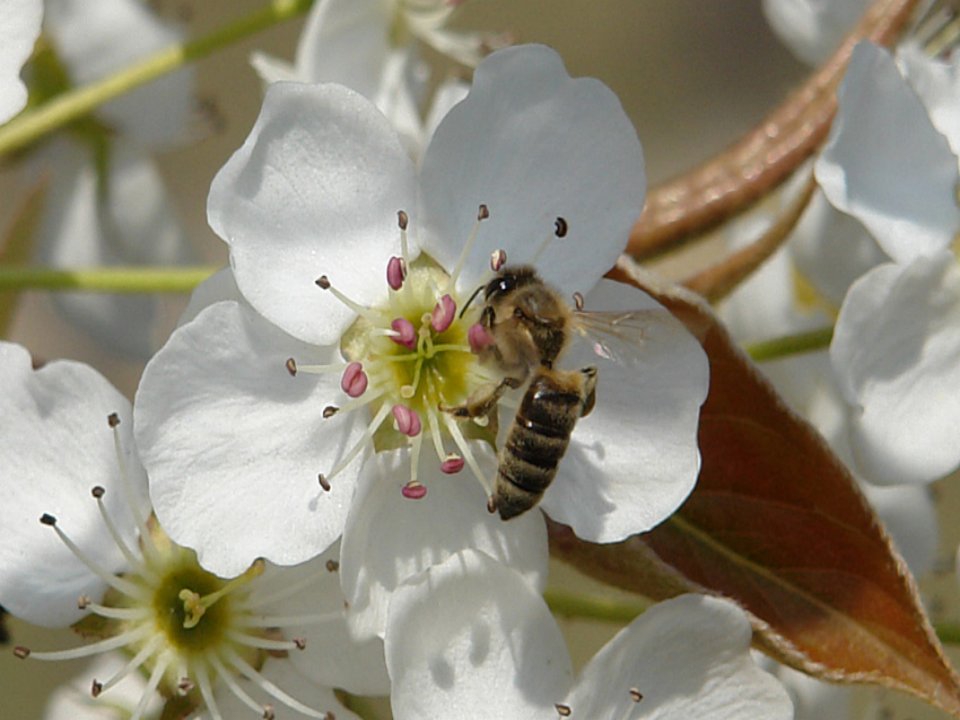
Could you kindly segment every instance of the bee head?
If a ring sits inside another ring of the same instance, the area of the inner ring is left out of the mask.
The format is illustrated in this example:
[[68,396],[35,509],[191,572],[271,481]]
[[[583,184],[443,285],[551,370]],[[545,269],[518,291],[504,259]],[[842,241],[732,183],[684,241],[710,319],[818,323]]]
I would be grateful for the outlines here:
[[505,267],[500,270],[495,278],[488,283],[484,291],[484,297],[486,302],[508,295],[519,287],[535,282],[540,282],[536,272],[532,266],[519,266]]

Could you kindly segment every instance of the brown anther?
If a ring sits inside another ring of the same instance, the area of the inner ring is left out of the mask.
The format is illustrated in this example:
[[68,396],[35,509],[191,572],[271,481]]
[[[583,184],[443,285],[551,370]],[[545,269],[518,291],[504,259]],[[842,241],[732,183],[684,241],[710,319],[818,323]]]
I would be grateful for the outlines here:
[[573,297],[574,303],[576,310],[581,311],[583,310],[585,302],[583,295],[578,291],[573,293]]
[[292,638],[292,641],[298,650],[304,650],[306,646],[306,639],[302,637]]
[[273,706],[268,704],[263,707],[263,712],[262,716],[263,720],[275,720],[275,712]]
[[568,224],[566,220],[562,217],[557,217],[555,221],[555,233],[556,237],[561,238],[565,237],[568,232]]
[[327,480],[324,474],[320,473],[318,476],[318,480],[320,485],[324,491],[328,492],[331,490],[331,486]]
[[292,376],[297,376],[297,366],[296,362],[294,358],[290,357],[285,361],[285,367],[288,373]]
[[57,521],[56,517],[47,513],[43,513],[40,518],[40,522],[45,525],[51,526],[51,527],[56,525]]
[[29,656],[31,651],[27,647],[21,646],[15,646],[13,650],[13,654],[19,659],[25,659]]
[[326,275],[322,275],[316,279],[315,284],[322,289],[326,290],[331,287],[331,283]]
[[497,510],[497,502],[495,496],[492,495],[488,497],[486,506],[487,510],[490,514],[494,514]]
[[497,249],[491,253],[490,260],[490,269],[497,273],[506,263],[508,257],[504,249]]
[[103,690],[103,684],[97,680],[93,678],[91,685],[91,697],[96,698],[101,694]]
[[82,594],[78,597],[77,602],[77,607],[81,610],[85,610],[92,603],[92,599],[87,595]]
[[399,210],[397,214],[398,216],[398,222],[400,230],[406,230],[408,226],[409,220],[408,214],[404,210]]
[[195,683],[191,679],[187,677],[181,677],[177,684],[177,689],[181,694],[185,695],[192,691],[195,687]]
[[328,572],[335,572],[339,570],[340,564],[338,561],[331,559],[326,562],[325,566]]
[[485,204],[480,204],[477,217],[478,221],[481,221],[489,218],[490,217],[488,206]]
[[108,424],[110,428],[116,428],[121,422],[118,414],[114,412],[108,415],[107,421],[108,419]]
[[322,416],[324,419],[328,419],[336,414],[340,410],[337,406],[330,405],[325,407],[322,412]]
[[555,704],[555,707],[560,717],[569,717],[572,713],[572,709],[569,705],[559,704]]
[[92,496],[96,499],[100,499],[104,496],[106,491],[104,487],[97,485],[92,488],[91,491]]
[[634,703],[639,703],[643,698],[643,694],[636,688],[631,688],[629,691],[630,696]]
[[336,718],[335,714],[331,711],[326,711],[324,720],[336,720]]

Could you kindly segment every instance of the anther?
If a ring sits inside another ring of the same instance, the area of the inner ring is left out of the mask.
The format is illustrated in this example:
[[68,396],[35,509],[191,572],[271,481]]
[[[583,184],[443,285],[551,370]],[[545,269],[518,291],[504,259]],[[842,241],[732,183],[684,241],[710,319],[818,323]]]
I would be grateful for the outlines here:
[[177,689],[181,694],[185,695],[192,691],[195,687],[195,683],[191,679],[187,677],[183,677],[179,679],[177,685]]
[[460,456],[451,454],[440,465],[441,472],[445,474],[455,474],[460,472],[463,468],[465,464],[465,460]]
[[99,697],[103,690],[103,683],[102,683],[95,679],[93,679],[91,685],[91,697],[95,698]]
[[340,564],[338,561],[331,559],[326,562],[325,566],[328,572],[335,572],[339,570]]
[[498,249],[491,253],[490,260],[490,267],[492,271],[497,272],[506,264],[507,258],[506,250]]
[[441,333],[447,330],[453,322],[456,316],[456,304],[452,297],[448,294],[444,294],[436,304],[431,314],[430,322],[431,326],[435,332]]
[[105,494],[106,490],[102,486],[96,485],[91,490],[91,495],[96,499],[102,499]]
[[52,527],[56,525],[57,521],[56,517],[47,513],[43,513],[40,518],[40,522],[45,525]]
[[326,275],[322,275],[315,280],[315,284],[322,289],[326,290],[330,289],[331,285],[330,281]]
[[324,720],[336,720],[336,718],[335,714],[331,711],[327,711],[325,714]]
[[30,654],[30,649],[24,646],[15,646],[13,650],[14,656],[22,660],[27,658]]
[[407,276],[407,268],[405,260],[402,257],[392,256],[388,262],[387,267],[386,276],[389,287],[394,290],[398,290],[402,287],[403,283]]
[[391,329],[397,334],[390,336],[392,341],[407,348],[412,350],[416,347],[417,337],[417,333],[413,324],[405,318],[400,317],[395,319],[391,323]]
[[297,366],[296,362],[294,358],[291,357],[286,360],[285,365],[287,372],[292,376],[297,376]]
[[401,230],[406,230],[408,226],[409,220],[408,214],[404,210],[399,210],[397,214],[398,218],[398,225]]
[[574,304],[577,311],[582,311],[584,307],[585,301],[583,295],[579,291],[575,291],[573,295]]
[[92,603],[92,599],[88,596],[83,594],[78,597],[77,602],[77,606],[79,610],[84,610]]
[[630,696],[634,703],[639,703],[643,698],[643,694],[636,688],[631,688],[629,691]]
[[269,704],[264,706],[262,716],[263,720],[275,720],[275,712],[273,706]]
[[331,486],[325,475],[322,473],[318,473],[318,480],[321,487],[324,491],[328,492],[331,490]]
[[329,405],[324,408],[322,412],[322,416],[324,419],[328,419],[336,414],[339,410],[338,406]]
[[487,500],[487,504],[486,505],[488,513],[493,514],[497,512],[497,503],[495,495],[490,495]]
[[418,413],[414,410],[402,404],[397,404],[392,407],[392,412],[397,430],[408,437],[414,437],[420,434],[422,428],[422,424]]
[[117,413],[112,413],[107,417],[109,427],[112,428],[118,427],[121,421]]
[[559,716],[564,717],[569,717],[572,713],[572,708],[567,705],[556,703],[555,707]]
[[428,488],[417,481],[409,481],[401,490],[403,497],[413,500],[419,500],[426,496]]
[[488,206],[485,204],[480,204],[478,209],[477,220],[480,221],[487,219],[490,217]]
[[341,378],[341,389],[349,396],[353,398],[359,397],[366,391],[368,384],[368,379],[367,375],[363,370],[362,363],[354,361],[348,364]]
[[485,327],[479,323],[474,323],[468,330],[468,342],[472,352],[476,354],[480,353],[483,349],[493,344],[494,340]]
[[561,238],[566,237],[568,230],[568,224],[566,220],[562,217],[557,217],[555,221],[555,233],[556,237]]
[[306,647],[306,639],[302,637],[297,637],[292,639],[292,641],[298,650],[304,650]]

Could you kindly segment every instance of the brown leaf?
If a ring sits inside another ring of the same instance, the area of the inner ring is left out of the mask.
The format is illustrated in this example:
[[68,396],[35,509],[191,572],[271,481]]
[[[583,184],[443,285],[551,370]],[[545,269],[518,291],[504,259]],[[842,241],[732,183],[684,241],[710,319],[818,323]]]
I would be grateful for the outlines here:
[[756,642],[773,656],[809,674],[833,681],[876,683],[912,693],[960,718],[960,680],[949,664],[921,606],[913,579],[848,471],[813,428],[785,406],[701,301],[684,290],[658,288],[624,261],[612,276],[644,288],[696,330],[710,358],[711,388],[701,414],[699,434],[702,467],[697,487],[678,512],[653,531],[610,546],[581,542],[566,527],[551,523],[551,552],[610,584],[660,600],[687,591],[713,592],[736,600],[752,617]]

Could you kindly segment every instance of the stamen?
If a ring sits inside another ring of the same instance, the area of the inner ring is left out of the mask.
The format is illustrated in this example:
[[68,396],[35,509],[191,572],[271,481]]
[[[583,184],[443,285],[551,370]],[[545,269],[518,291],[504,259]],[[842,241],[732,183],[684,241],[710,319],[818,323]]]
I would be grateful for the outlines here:
[[107,571],[89,557],[60,529],[54,516],[45,513],[40,517],[40,522],[53,528],[61,540],[68,548],[86,567],[103,581],[119,592],[145,602],[148,596],[145,589],[125,579],[112,574]]
[[[114,448],[118,469],[119,486],[124,503],[137,526],[139,534],[140,546],[144,556],[148,562],[154,563],[160,562],[160,553],[155,544],[151,533],[147,525],[147,517],[140,512],[121,443],[119,432],[120,419],[117,413],[113,413],[108,416],[108,424],[112,431]],[[143,567],[143,563],[138,563],[139,567]]]
[[556,238],[563,238],[567,235],[569,228],[567,221],[561,217],[557,217],[555,221],[554,232],[542,240],[531,258],[527,262],[530,264],[535,264],[539,257],[547,248],[552,241]]
[[421,499],[427,495],[427,487],[416,481],[409,481],[401,490],[403,497],[413,500]]
[[[207,710],[211,716],[211,720],[224,720],[214,697],[211,683],[206,664],[201,662],[196,663],[195,672],[198,687]],[[206,656],[209,662],[216,667],[218,661],[214,653],[210,652]],[[228,668],[223,668],[226,672],[218,670],[220,676],[226,679],[233,675],[233,674]],[[260,706],[256,704],[255,710],[260,712]]]
[[431,326],[435,332],[440,333],[445,332],[453,322],[456,317],[456,304],[452,297],[448,294],[444,294],[437,303],[432,312],[430,322]]
[[339,362],[327,364],[311,364],[301,365],[297,363],[294,358],[288,358],[285,363],[286,370],[292,375],[296,375],[297,373],[320,374],[342,371],[349,363]]
[[145,660],[155,653],[158,648],[163,644],[165,638],[161,635],[156,635],[148,641],[144,647],[107,681],[102,683],[98,682],[96,684],[95,695],[107,690],[114,686],[127,676],[133,670],[141,667]]
[[577,311],[583,311],[585,302],[584,297],[579,291],[575,291],[573,295],[574,304]]
[[643,699],[643,694],[636,688],[632,688],[628,691],[633,702],[638,703]]
[[157,690],[159,684],[170,664],[170,660],[160,655],[143,692],[139,702],[131,716],[131,720],[140,720],[154,694]]
[[570,706],[564,704],[556,703],[555,707],[560,717],[568,717],[572,714],[572,710]]
[[245,705],[258,714],[265,712],[265,708],[258,703],[247,693],[241,688],[234,678],[234,673],[227,669],[214,652],[207,653],[207,660],[217,672],[219,677],[223,679],[232,693]]
[[[428,424],[435,451],[438,459],[441,463],[449,456],[444,447],[437,418],[437,411],[432,408],[427,408],[426,411]],[[435,397],[438,395],[433,379],[428,377],[427,381],[430,394]]]
[[340,409],[335,406],[331,405],[325,407],[322,412],[322,416],[324,419],[328,419],[336,414]]
[[555,223],[555,236],[558,238],[562,238],[566,236],[568,231],[568,225],[566,220],[562,217],[557,217]]
[[445,474],[457,474],[463,469],[465,462],[461,456],[455,454],[451,454],[441,463],[440,470]]
[[422,442],[422,436],[418,434],[412,438],[410,460],[411,480],[401,489],[401,493],[406,499],[416,500],[421,499],[427,495],[427,488],[418,481],[418,472]]
[[478,354],[485,348],[495,343],[495,341],[485,327],[479,323],[474,323],[468,330],[468,342],[473,353]]
[[351,362],[346,367],[341,378],[341,389],[349,396],[353,398],[359,397],[366,391],[368,384],[368,376],[363,370],[362,364],[358,362]]
[[477,238],[481,222],[489,217],[489,210],[486,204],[481,204],[478,210],[477,219],[463,247],[453,270],[447,283],[447,287],[451,288],[455,287],[468,256]]
[[93,602],[84,596],[81,599],[85,601],[80,609],[87,610],[101,617],[129,621],[135,621],[145,619],[151,615],[151,610],[147,608],[139,607],[122,608],[107,606]]
[[300,642],[296,640],[276,640],[269,638],[237,632],[233,630],[228,630],[226,636],[230,639],[239,644],[250,647],[267,650],[280,651],[290,651],[300,649],[304,649],[306,641]]
[[142,562],[141,558],[133,553],[124,541],[108,513],[103,500],[106,490],[101,486],[95,486],[91,492],[95,499],[102,519],[115,544],[126,560],[130,569],[136,568],[142,576],[153,585],[159,580],[159,576],[146,564]]
[[396,429],[403,434],[412,438],[420,434],[422,427],[421,421],[418,413],[414,410],[406,406],[399,404],[392,406],[392,413],[394,417]]
[[377,312],[368,307],[356,302],[349,298],[332,285],[326,275],[322,275],[314,282],[317,286],[332,293],[339,301],[358,315],[365,318],[375,325],[380,323],[381,319]]
[[33,658],[46,661],[60,661],[88,657],[136,643],[148,637],[154,633],[154,628],[147,626],[140,626],[115,636],[99,641],[67,650],[37,652],[24,648],[26,654],[21,656],[24,658],[28,655]]
[[483,487],[488,496],[493,495],[493,487],[492,483],[483,473],[459,427],[457,422],[449,413],[444,413],[442,417],[448,432],[454,440],[458,448],[477,479]]
[[328,572],[337,572],[340,567],[340,563],[334,559],[330,559],[325,562],[325,567]]
[[507,255],[505,250],[501,249],[497,249],[491,253],[490,262],[490,268],[495,274],[507,263]]
[[335,467],[327,475],[320,475],[320,481],[322,486],[327,483],[348,465],[353,460],[372,438],[374,434],[390,412],[391,408],[387,403],[383,403],[375,416],[358,441]]
[[289,374],[294,377],[297,375],[297,367],[296,362],[294,358],[290,357],[285,361],[285,366]]
[[[255,598],[248,597],[243,601],[242,606],[245,610],[252,611],[262,606],[269,605],[298,593],[323,578],[324,574],[318,571],[309,575],[294,583],[282,586],[278,590],[268,593],[258,593]],[[239,624],[243,624],[242,620],[238,619]]]
[[263,690],[292,709],[296,710],[308,716],[324,720],[328,719],[328,714],[320,712],[303,704],[285,692],[258,672],[233,650],[227,646],[224,651],[227,660],[246,677],[257,685]]
[[406,262],[403,257],[392,256],[388,262],[386,274],[388,284],[391,289],[395,291],[400,290],[407,275],[407,269]]
[[401,317],[394,319],[391,323],[391,329],[397,334],[391,337],[392,341],[409,349],[413,350],[416,348],[417,336],[417,332],[413,324],[405,318]]
[[252,616],[238,619],[235,623],[237,627],[256,628],[274,628],[293,627],[307,625],[315,625],[342,620],[343,616],[342,611],[335,612],[285,616]]

